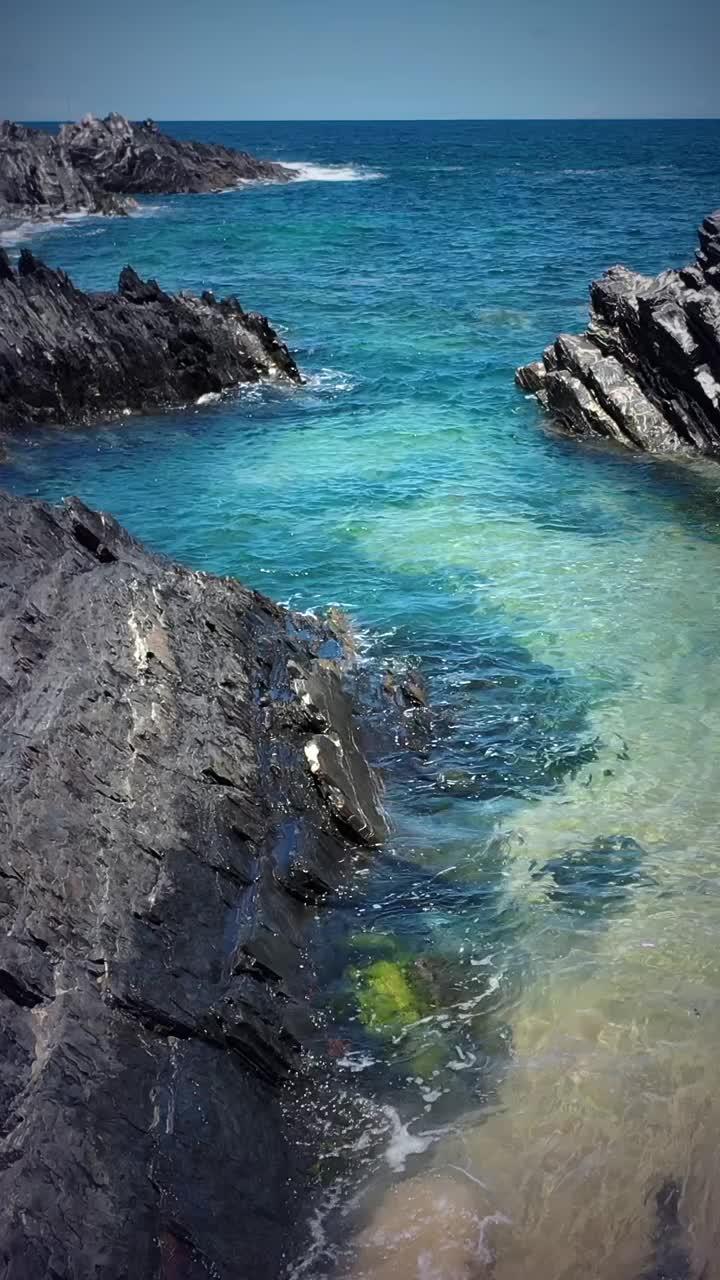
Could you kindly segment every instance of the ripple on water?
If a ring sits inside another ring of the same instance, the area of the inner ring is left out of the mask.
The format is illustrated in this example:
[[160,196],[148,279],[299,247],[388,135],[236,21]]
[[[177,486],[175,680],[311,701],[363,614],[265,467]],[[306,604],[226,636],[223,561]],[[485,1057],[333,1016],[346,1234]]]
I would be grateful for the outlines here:
[[318,965],[328,1023],[314,1047],[324,1084],[310,1101],[313,1131],[322,1133],[322,1194],[298,1276],[463,1277],[635,1280],[661,1271],[661,1242],[709,1280],[720,1275],[717,1199],[720,877],[718,862],[720,683],[716,658],[720,549],[720,483],[714,465],[677,466],[579,444],[543,432],[539,412],[512,388],[513,367],[535,357],[558,331],[583,324],[589,279],[617,259],[648,272],[691,258],[695,224],[717,201],[718,122],[582,124],[417,123],[200,125],[274,159],[296,154],[333,177],[218,196],[153,201],[152,216],[80,222],[36,234],[33,246],[88,287],[110,287],[127,261],[165,286],[236,292],[247,307],[266,311],[298,350],[309,384],[289,394],[259,389],[187,411],[18,446],[0,471],[5,486],[55,499],[71,492],[115,513],[154,545],[197,566],[238,576],[304,609],[338,600],[364,628],[368,661],[384,665],[409,654],[429,673],[434,709],[431,732],[409,752],[387,751],[393,839],[319,928]]

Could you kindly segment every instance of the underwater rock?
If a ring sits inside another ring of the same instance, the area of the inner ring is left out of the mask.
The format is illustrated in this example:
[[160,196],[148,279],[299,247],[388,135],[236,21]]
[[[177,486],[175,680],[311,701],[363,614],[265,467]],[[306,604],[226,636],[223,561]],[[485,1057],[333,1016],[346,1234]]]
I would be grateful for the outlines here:
[[[70,499],[61,508],[0,494],[0,683],[3,729],[0,739],[0,1102],[0,1278],[76,1277],[238,1280],[239,1274],[277,1280],[297,1215],[290,1198],[302,1177],[277,1089],[299,1065],[299,1047],[308,1028],[308,934],[322,900],[362,853],[353,829],[384,831],[377,780],[357,749],[351,699],[324,653],[336,638],[326,624],[292,614],[237,582],[185,569],[148,552],[113,520]],[[341,821],[307,764],[305,748],[314,731],[307,694],[342,748],[351,793],[362,806],[362,819]]]
[[695,1274],[689,1253],[687,1235],[679,1216],[679,1207],[681,1196],[681,1186],[673,1179],[666,1179],[656,1194],[656,1223],[652,1241],[653,1261],[638,1280],[693,1280]]
[[198,142],[182,142],[162,132],[154,121],[132,122],[114,111],[103,119],[88,114],[78,123],[63,125],[59,138],[78,173],[101,191],[112,193],[141,193],[158,194],[206,192],[234,187],[244,182],[289,182],[295,175],[295,171],[286,166],[257,158],[222,145]]
[[705,219],[699,231],[701,249],[696,264],[649,278],[617,265],[591,285],[590,324],[583,336],[562,334],[546,349],[542,360],[517,369],[516,380],[521,388],[534,394],[558,425],[575,435],[605,437],[628,447],[663,454],[720,454],[720,211]]
[[633,887],[649,883],[641,870],[645,852],[631,837],[615,836],[596,839],[587,847],[572,850],[549,861],[539,870],[533,873],[533,880],[540,880],[547,876],[551,877],[553,884],[547,895],[562,907],[591,917],[604,915],[623,906]]
[[76,212],[125,215],[135,203],[99,189],[75,168],[67,149],[60,140],[48,133],[8,121],[0,121],[0,217],[41,219]]
[[88,424],[130,412],[183,404],[209,393],[219,393],[242,382],[277,379],[301,382],[293,357],[263,316],[245,312],[234,296],[217,302],[209,292],[199,298],[189,293],[166,294],[155,281],[143,282],[129,266],[120,275],[117,292],[87,293],[77,288],[64,272],[52,269],[24,249],[16,272],[4,252],[0,249],[0,430],[11,431],[31,425]]

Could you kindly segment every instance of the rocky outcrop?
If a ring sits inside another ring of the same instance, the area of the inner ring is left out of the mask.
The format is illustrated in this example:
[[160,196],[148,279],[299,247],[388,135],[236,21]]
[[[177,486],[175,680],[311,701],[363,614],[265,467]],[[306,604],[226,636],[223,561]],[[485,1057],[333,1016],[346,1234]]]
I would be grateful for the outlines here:
[[7,121],[0,121],[0,217],[44,219],[75,212],[85,212],[109,214],[126,214],[134,203],[102,191],[75,167],[65,146],[51,134]]
[[131,1275],[142,1280],[277,1280],[295,1216],[289,1200],[299,1170],[280,1106],[279,1085],[296,1070],[308,1020],[308,927],[328,893],[384,831],[376,781],[360,750],[355,709],[341,681],[341,646],[330,626],[290,613],[235,581],[190,571],[149,554],[113,520],[70,499],[61,509],[0,494],[0,1277],[4,1280],[122,1280]]
[[59,138],[78,173],[93,186],[106,193],[195,193],[227,189],[248,181],[287,182],[295,176],[292,169],[221,145],[198,142],[182,142],[162,132],[152,120],[134,123],[115,112],[102,119],[89,115],[78,123],[62,126]]
[[123,270],[116,293],[84,293],[64,273],[46,266],[25,250],[15,272],[5,253],[0,250],[0,430],[11,431],[33,424],[87,424],[128,412],[187,403],[207,393],[220,392],[239,383],[271,379],[302,380],[292,356],[263,316],[245,312],[233,296],[219,302],[209,293],[168,295],[153,281],[143,282],[129,266]]
[[80,212],[121,215],[136,207],[132,194],[195,193],[229,189],[250,182],[289,182],[296,174],[291,168],[216,144],[180,141],[162,133],[151,119],[136,124],[114,112],[101,120],[89,114],[78,123],[64,125],[56,135],[8,121],[0,121],[0,219],[30,218],[40,220]]
[[542,360],[518,369],[517,380],[522,388],[533,393],[561,427],[576,435],[607,437],[633,448],[659,453],[720,454],[720,211],[705,219],[700,230],[700,250],[696,264],[649,278],[622,267],[614,267],[592,285],[589,329],[581,336],[562,334],[546,350]]

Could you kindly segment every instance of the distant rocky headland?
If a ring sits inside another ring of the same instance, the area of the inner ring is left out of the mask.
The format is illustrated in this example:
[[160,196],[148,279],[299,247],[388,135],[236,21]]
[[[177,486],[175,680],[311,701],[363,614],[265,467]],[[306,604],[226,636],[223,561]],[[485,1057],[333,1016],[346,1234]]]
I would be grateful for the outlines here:
[[87,115],[79,123],[63,125],[57,135],[8,121],[0,122],[0,217],[39,219],[79,212],[125,214],[133,207],[132,196],[139,194],[199,193],[232,188],[247,182],[289,182],[295,175],[291,168],[216,144],[180,141],[163,133],[152,120],[134,123],[115,112],[102,119]]
[[343,629],[289,612],[236,581],[192,571],[150,554],[111,518],[70,499],[62,508],[0,494],[0,680],[4,719],[0,747],[0,831],[3,853],[0,923],[0,989],[3,1001],[0,1158],[2,1275],[24,1280],[46,1277],[241,1277],[276,1280],[298,1216],[291,1197],[308,1171],[288,1135],[279,1089],[300,1066],[300,1050],[313,1026],[307,997],[314,977],[306,948],[319,908],[366,849],[386,834],[378,783],[362,752],[362,720]]
[[700,249],[696,263],[649,278],[618,265],[592,284],[589,330],[580,336],[561,334],[545,351],[542,359],[517,370],[517,381],[522,388],[533,393],[561,427],[576,435],[608,438],[635,449],[664,454],[720,454],[720,210],[705,219],[699,231]]
[[302,381],[295,360],[263,315],[245,312],[235,297],[217,301],[209,291],[198,297],[190,293],[166,294],[155,281],[143,282],[129,266],[121,272],[117,292],[88,293],[78,289],[64,272],[52,269],[24,249],[16,271],[4,251],[0,250],[0,431],[11,432],[33,425],[90,424],[126,413],[184,404],[210,393],[219,393],[240,383],[267,380]]

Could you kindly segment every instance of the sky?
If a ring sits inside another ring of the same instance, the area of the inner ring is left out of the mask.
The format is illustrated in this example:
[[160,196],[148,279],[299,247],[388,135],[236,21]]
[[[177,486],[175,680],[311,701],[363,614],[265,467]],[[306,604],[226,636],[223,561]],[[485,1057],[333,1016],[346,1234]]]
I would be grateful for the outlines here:
[[56,120],[115,110],[134,118],[181,119],[312,119],[680,117],[720,116],[720,76],[716,70],[720,35],[719,0],[110,0],[0,0],[0,116],[23,120]]

